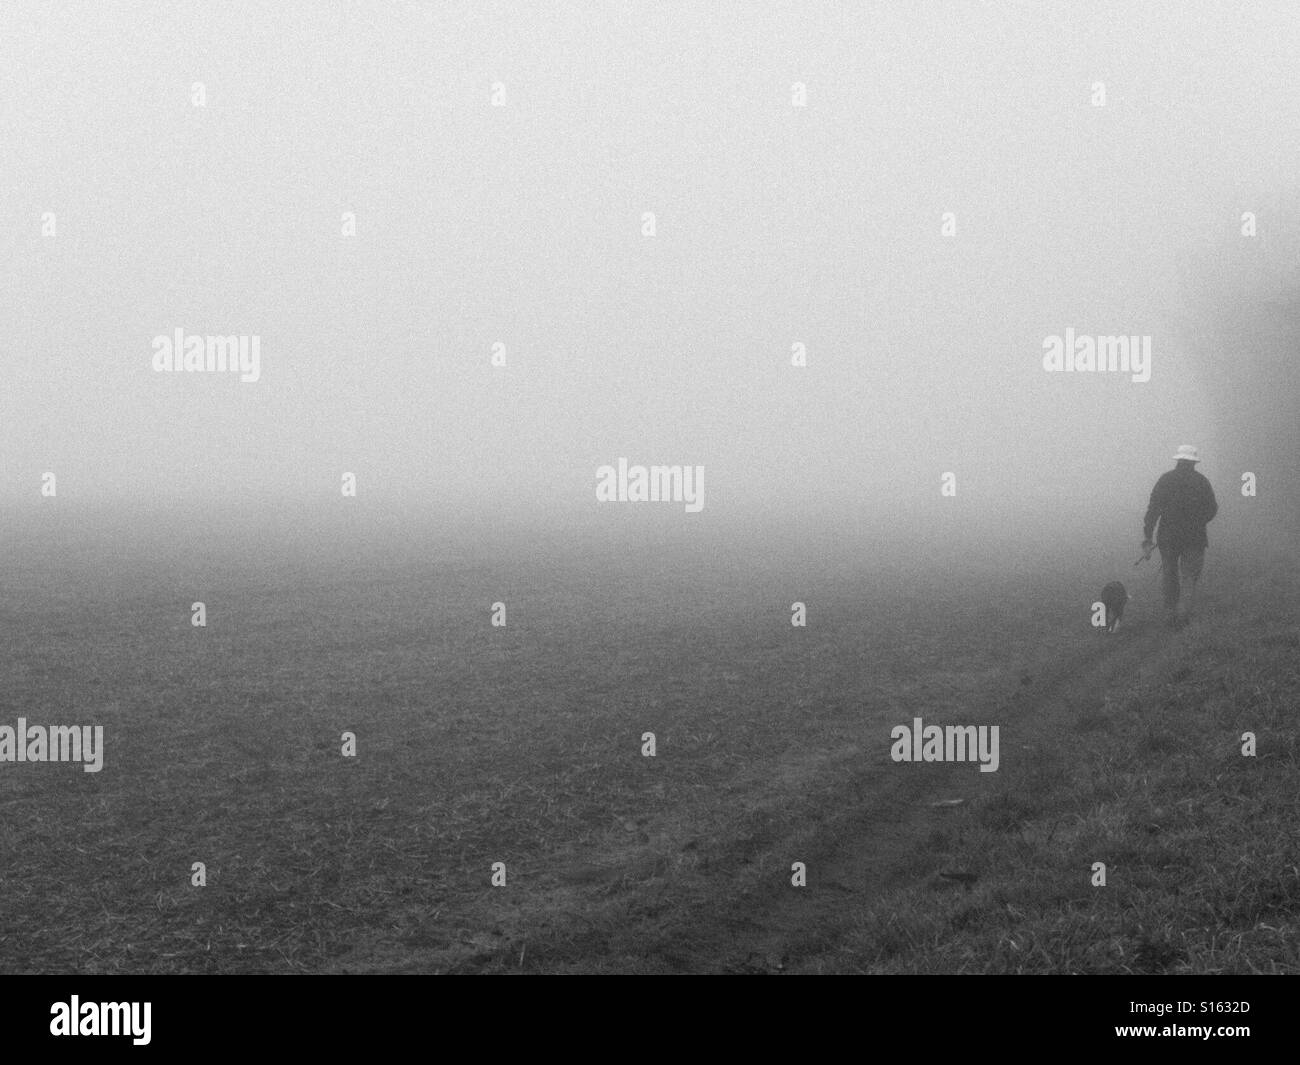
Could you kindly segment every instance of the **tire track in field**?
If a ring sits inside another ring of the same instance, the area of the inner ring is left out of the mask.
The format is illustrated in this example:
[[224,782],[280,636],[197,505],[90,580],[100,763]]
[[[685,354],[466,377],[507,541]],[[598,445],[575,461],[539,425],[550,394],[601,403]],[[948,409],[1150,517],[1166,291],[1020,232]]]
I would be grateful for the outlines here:
[[[466,935],[447,934],[442,945],[403,949],[397,962],[391,942],[370,943],[334,967],[335,971],[647,973],[816,971],[822,961],[846,968],[832,953],[858,917],[885,894],[908,887],[925,891],[935,880],[922,858],[929,834],[945,825],[950,812],[930,805],[940,799],[982,800],[1015,793],[1016,780],[1064,762],[1071,743],[1089,742],[1073,729],[1081,715],[1096,710],[1112,690],[1140,688],[1168,672],[1208,621],[1238,623],[1246,596],[1236,595],[1232,603],[1202,602],[1203,619],[1184,633],[1169,633],[1152,618],[1126,627],[1117,635],[1081,634],[1064,654],[1060,646],[1042,644],[1025,669],[1007,669],[999,683],[975,697],[967,714],[946,709],[932,720],[925,705],[895,705],[892,719],[854,748],[818,752],[780,767],[783,773],[812,787],[822,775],[835,786],[814,792],[797,812],[788,808],[789,780],[770,803],[752,808],[741,836],[701,840],[683,835],[666,851],[598,847],[607,859],[587,882],[538,869],[534,888],[520,900],[485,899],[456,921]],[[1001,732],[999,772],[981,775],[974,766],[891,763],[887,729],[914,716],[935,724],[997,724]],[[792,888],[790,866],[795,859],[808,864],[808,887]],[[694,864],[674,866],[673,853],[691,855]]]
[[[944,825],[947,811],[930,806],[934,801],[958,798],[968,802],[1011,790],[1030,760],[1046,752],[1061,752],[1061,735],[1073,726],[1081,711],[1095,707],[1114,686],[1136,687],[1157,677],[1179,653],[1186,633],[1170,633],[1153,622],[1122,631],[1125,636],[1099,637],[1095,647],[1040,669],[1034,679],[1008,696],[990,692],[982,706],[960,721],[933,721],[937,724],[999,724],[1001,764],[996,775],[936,763],[895,764],[882,757],[863,771],[857,798],[811,833],[796,833],[768,851],[762,889],[735,892],[663,931],[652,951],[642,944],[641,955],[657,955],[668,963],[657,971],[721,972],[783,972],[811,968],[862,910],[881,895],[911,885],[923,891],[929,878],[918,874],[916,857],[930,832]],[[808,887],[790,886],[790,865],[795,859],[807,863]]]

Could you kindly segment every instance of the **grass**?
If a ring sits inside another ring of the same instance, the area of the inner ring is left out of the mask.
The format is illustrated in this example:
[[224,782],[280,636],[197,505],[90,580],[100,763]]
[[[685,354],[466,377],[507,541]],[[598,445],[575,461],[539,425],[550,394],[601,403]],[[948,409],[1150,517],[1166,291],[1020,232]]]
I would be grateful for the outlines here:
[[[927,848],[940,864],[977,871],[979,879],[969,892],[930,882],[929,890],[901,889],[874,900],[823,966],[868,972],[1053,973],[1271,973],[1300,971],[1300,869],[1295,827],[1300,820],[1295,709],[1300,702],[1299,632],[1276,596],[1254,619],[1194,631],[1151,682],[1110,694],[1102,704],[1078,715],[1067,774],[1010,773],[997,792],[949,815],[944,831],[931,834]],[[1256,733],[1257,756],[1242,756],[1242,734]],[[1092,885],[1094,862],[1106,863],[1106,886]]]
[[[1170,638],[1153,630],[1106,638],[1085,629],[1069,576],[1028,604],[991,604],[982,589],[866,596],[840,573],[799,587],[812,606],[808,630],[791,629],[786,583],[705,559],[619,569],[591,559],[498,567],[385,560],[365,566],[165,566],[87,558],[84,572],[9,574],[0,620],[12,638],[0,687],[0,722],[104,723],[105,771],[86,775],[73,766],[0,766],[0,972],[624,972],[725,971],[1018,972],[1295,971],[1297,648],[1294,577],[1272,580],[1252,614],[1246,596],[1206,601],[1207,623]],[[889,727],[920,713],[927,721],[1002,724],[1002,769],[896,765],[887,758]],[[491,630],[487,604],[508,601],[509,627]],[[208,602],[209,628],[187,624],[194,599]],[[808,863],[809,888],[789,886],[793,860]],[[342,731],[357,732],[359,758],[340,757]],[[1239,735],[1257,732],[1259,756],[1241,758]],[[658,756],[641,757],[642,732],[656,732]],[[1107,887],[1089,885],[1094,861],[1107,863]],[[495,861],[507,863],[507,887],[488,884]],[[192,862],[206,862],[207,887],[191,886]]]

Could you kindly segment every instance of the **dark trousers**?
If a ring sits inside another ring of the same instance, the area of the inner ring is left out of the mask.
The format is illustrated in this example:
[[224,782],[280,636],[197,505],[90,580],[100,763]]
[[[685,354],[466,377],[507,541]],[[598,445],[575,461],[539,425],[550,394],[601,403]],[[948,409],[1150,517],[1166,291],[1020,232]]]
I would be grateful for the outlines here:
[[1165,611],[1171,615],[1175,614],[1180,598],[1180,575],[1188,581],[1188,601],[1189,607],[1203,567],[1205,548],[1190,548],[1173,545],[1160,545],[1159,549],[1163,566],[1162,585]]

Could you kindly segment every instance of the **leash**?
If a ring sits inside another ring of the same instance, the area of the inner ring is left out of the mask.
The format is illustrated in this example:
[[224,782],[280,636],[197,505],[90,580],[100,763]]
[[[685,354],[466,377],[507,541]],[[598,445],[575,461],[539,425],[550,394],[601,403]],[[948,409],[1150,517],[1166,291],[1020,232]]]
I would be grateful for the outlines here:
[[[1135,568],[1141,564],[1141,563],[1149,560],[1152,552],[1148,552],[1144,552],[1142,556],[1133,564]],[[1162,571],[1164,567],[1164,561],[1162,555],[1161,563],[1156,572],[1158,573]],[[1152,551],[1156,549],[1153,547]]]

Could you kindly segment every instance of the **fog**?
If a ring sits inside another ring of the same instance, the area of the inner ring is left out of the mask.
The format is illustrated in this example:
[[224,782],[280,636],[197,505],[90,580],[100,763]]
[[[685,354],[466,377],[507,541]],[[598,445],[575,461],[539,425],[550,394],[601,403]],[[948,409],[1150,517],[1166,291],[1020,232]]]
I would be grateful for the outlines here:
[[[563,5],[320,2],[100,5],[9,2],[0,9],[0,229],[0,504],[11,523],[65,521],[122,529],[217,515],[224,521],[404,529],[413,523],[545,529],[549,535],[689,538],[773,529],[879,555],[974,541],[1118,560],[1135,557],[1147,492],[1180,443],[1197,444],[1222,506],[1212,546],[1287,528],[1297,517],[1296,343],[1300,340],[1300,25],[1290,4],[1078,3]],[[597,468],[619,462],[705,467],[704,506],[598,504]],[[257,335],[260,375],[155,371],[155,336]],[[1045,371],[1044,341],[1064,334],[1150,338],[1150,375]],[[1242,473],[1257,474],[1258,497],[1240,497]],[[356,474],[356,498],[340,493],[343,473]],[[45,473],[57,475],[57,497],[41,495]]]

